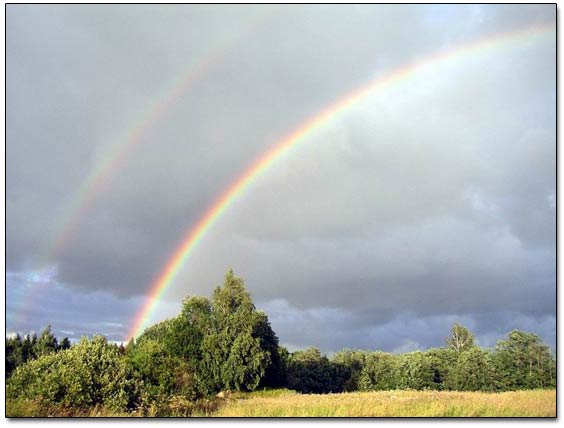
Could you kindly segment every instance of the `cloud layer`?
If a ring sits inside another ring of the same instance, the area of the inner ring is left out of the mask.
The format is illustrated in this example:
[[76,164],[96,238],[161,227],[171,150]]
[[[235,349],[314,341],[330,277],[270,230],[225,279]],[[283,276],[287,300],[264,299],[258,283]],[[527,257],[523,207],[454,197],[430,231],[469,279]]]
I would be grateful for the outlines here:
[[[56,265],[58,274],[51,281],[61,302],[65,293],[75,296],[103,295],[109,301],[92,303],[92,314],[111,300],[128,308],[117,322],[126,326],[182,238],[206,210],[255,159],[323,108],[380,75],[474,41],[555,22],[555,9],[549,5],[223,7],[219,6],[11,6],[7,10],[7,255],[8,313],[18,314],[17,299],[31,273]],[[282,342],[299,346],[317,342],[326,352],[345,346],[394,348],[438,345],[453,320],[463,319],[487,341],[513,328],[530,328],[552,341],[555,327],[556,74],[554,33],[547,32],[498,44],[425,67],[408,78],[380,89],[311,135],[254,183],[208,233],[168,290],[157,320],[187,294],[209,294],[229,266],[245,279],[258,305],[268,310]],[[113,172],[104,177],[70,239],[56,257],[48,252],[74,211],[87,175],[115,157],[134,134],[137,138]],[[37,303],[11,319],[28,319],[26,323],[8,325],[8,329],[33,328],[43,310]],[[74,318],[62,304],[58,319]],[[80,326],[64,324],[67,331],[80,330]]]

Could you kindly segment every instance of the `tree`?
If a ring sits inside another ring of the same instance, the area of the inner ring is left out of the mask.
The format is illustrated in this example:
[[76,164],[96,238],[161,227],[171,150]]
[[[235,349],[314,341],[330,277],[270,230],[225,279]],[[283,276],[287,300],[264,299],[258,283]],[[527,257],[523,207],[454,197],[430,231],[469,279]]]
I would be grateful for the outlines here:
[[66,337],[62,339],[59,345],[59,350],[65,350],[70,348],[71,346],[71,344],[68,338]]
[[446,382],[450,389],[465,391],[491,391],[495,389],[495,369],[491,354],[477,347],[473,347],[467,351],[460,354],[453,369],[449,372],[448,377]]
[[375,352],[367,355],[365,359],[365,363],[360,374],[360,377],[358,382],[360,390],[368,391],[373,390],[387,390],[396,389],[398,385],[397,372],[397,368],[398,358],[392,354],[380,352]]
[[397,372],[397,387],[400,389],[414,389],[419,390],[426,389],[430,389],[435,386],[434,379],[435,373],[431,364],[431,363],[424,353],[420,351],[415,351],[400,355],[396,366]]
[[498,387],[501,389],[525,389],[554,387],[556,380],[555,374],[556,366],[555,361],[551,355],[549,349],[540,339],[537,335],[517,330],[513,330],[508,335],[506,340],[499,341],[496,346],[496,352],[494,360],[495,365],[499,373],[498,378]]
[[47,355],[48,354],[53,353],[58,350],[58,343],[56,338],[52,332],[51,325],[48,325],[43,331],[40,336],[37,342],[36,347],[36,352],[35,352],[37,356]]
[[150,403],[163,400],[170,395],[182,396],[188,399],[198,398],[198,394],[194,370],[183,358],[172,355],[162,342],[152,339],[145,338],[129,351],[127,359],[135,372],[143,381],[142,398],[144,402]]
[[[344,366],[348,371],[350,375],[348,379],[345,381],[344,390],[347,391],[354,391],[359,389],[360,387],[359,383],[364,366],[365,368],[366,360],[370,354],[368,351],[344,349],[335,354],[331,361],[333,361]],[[368,387],[367,383],[364,387]]]
[[330,361],[316,348],[310,348],[304,351],[296,351],[290,355],[288,367],[288,387],[297,391],[305,393],[318,393],[341,392],[344,390],[345,382],[350,377],[350,373],[343,364]]
[[235,276],[231,269],[225,275],[224,286],[215,288],[211,301],[211,311],[208,329],[210,333],[204,337],[201,348],[202,356],[201,366],[203,371],[208,377],[209,386],[215,389],[219,388],[243,390],[252,390],[257,387],[271,361],[271,354],[273,347],[266,349],[261,346],[268,342],[268,338],[262,339],[257,335],[265,329],[265,315],[257,312],[250,296],[245,287],[242,279]]
[[454,350],[450,348],[433,348],[435,349],[430,349],[425,352],[425,356],[430,366],[433,376],[433,389],[441,390],[450,389],[450,386],[448,382],[452,372],[455,368],[459,354]]
[[27,334],[22,341],[22,356],[23,362],[33,359],[37,357],[37,351],[36,347],[37,343],[37,337],[35,333],[31,334],[33,335]]
[[96,336],[91,340],[84,338],[76,345],[70,349],[56,353],[46,354],[17,368],[8,380],[6,388],[6,394],[8,398],[13,399],[21,398],[35,400],[48,404],[60,404],[79,408],[99,404],[118,410],[123,410],[134,407],[137,402],[140,384],[119,354],[117,347],[108,344],[105,338],[100,336]]
[[134,355],[136,346],[151,340],[159,342],[170,356],[181,359],[194,376],[197,387],[201,394],[215,393],[222,389],[253,390],[262,382],[262,386],[278,386],[284,383],[284,362],[279,352],[278,339],[272,329],[266,315],[256,309],[242,279],[235,276],[231,269],[226,274],[223,286],[216,288],[210,300],[204,297],[187,297],[183,302],[181,313],[177,316],[148,328],[137,340],[137,345],[127,345],[126,354]]
[[256,321],[253,328],[252,336],[259,339],[261,349],[266,350],[270,355],[270,362],[266,367],[264,376],[258,386],[271,387],[280,387],[285,385],[286,379],[286,362],[280,352],[283,352],[279,346],[279,341],[277,336],[271,327],[270,323],[266,314],[261,311],[257,311],[256,316]]
[[457,323],[455,323],[451,330],[451,336],[444,339],[448,346],[455,350],[459,354],[470,349],[475,346],[474,343],[474,335],[470,333],[468,329]]
[[23,348],[21,336],[17,333],[15,336],[10,338],[6,338],[6,348],[5,352],[6,358],[6,378],[9,377],[15,368],[21,365],[25,362],[23,356]]
[[27,335],[23,338],[18,334],[10,338],[6,338],[6,378],[19,366],[27,362],[40,356],[70,348],[70,341],[65,337],[59,345],[57,339],[53,334],[50,324],[43,331],[38,339],[36,335]]

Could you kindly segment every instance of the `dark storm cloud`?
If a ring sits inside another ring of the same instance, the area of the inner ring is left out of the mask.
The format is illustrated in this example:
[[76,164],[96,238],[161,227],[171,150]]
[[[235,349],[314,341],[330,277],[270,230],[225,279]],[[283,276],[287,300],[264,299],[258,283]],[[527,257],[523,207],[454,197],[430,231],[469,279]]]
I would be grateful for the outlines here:
[[460,323],[468,327],[475,335],[480,346],[493,348],[498,340],[503,339],[512,329],[520,329],[538,334],[555,350],[556,338],[554,332],[555,317],[550,315],[535,317],[525,316],[518,312],[502,311],[487,313],[446,314],[426,316],[417,316],[407,311],[397,311],[385,321],[371,322],[366,313],[350,312],[337,309],[313,308],[301,310],[289,304],[284,300],[276,300],[264,305],[263,309],[269,314],[269,318],[275,331],[280,335],[282,344],[292,350],[301,349],[314,346],[325,352],[331,353],[344,348],[379,350],[390,352],[405,352],[444,346],[444,340],[450,333],[450,329],[454,323]]
[[[29,6],[7,7],[7,269],[12,272],[34,271],[48,265],[58,266],[57,284],[73,293],[109,292],[126,302],[143,297],[187,231],[223,191],[255,159],[324,107],[381,74],[466,42],[554,21],[554,7],[501,5],[225,7],[217,6]],[[502,320],[497,328],[480,330],[481,337],[498,337],[514,318],[519,325],[538,327],[549,337],[554,308],[555,261],[555,47],[549,36],[517,43],[431,67],[400,84],[383,89],[331,122],[271,169],[231,206],[193,253],[166,297],[171,303],[188,294],[208,294],[229,266],[244,277],[254,298],[277,311],[276,302],[285,301],[293,319],[273,322],[284,342],[301,346],[314,336],[317,327],[333,317],[341,321],[318,342],[325,351],[343,345],[372,346],[362,338],[401,328],[398,314],[407,314],[419,335],[397,335],[382,342],[386,349],[437,345],[425,329],[442,338],[457,314],[480,329],[480,319]],[[140,140],[106,180],[58,257],[46,260],[46,253],[69,218],[85,178],[140,128]],[[148,113],[204,60],[209,61],[199,78],[182,91],[176,91],[163,113],[147,122]],[[310,333],[296,334],[295,320],[312,321]]]

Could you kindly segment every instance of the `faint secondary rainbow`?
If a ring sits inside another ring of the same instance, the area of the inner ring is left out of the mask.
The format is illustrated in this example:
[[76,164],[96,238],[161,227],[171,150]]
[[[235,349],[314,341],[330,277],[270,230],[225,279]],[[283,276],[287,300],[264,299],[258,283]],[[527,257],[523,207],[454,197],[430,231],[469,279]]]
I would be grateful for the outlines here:
[[252,34],[274,14],[274,10],[265,9],[265,12],[256,13],[250,20],[250,24],[214,47],[187,70],[178,81],[156,98],[150,110],[143,114],[139,123],[132,127],[125,138],[120,140],[103,155],[82,183],[77,196],[67,210],[67,215],[62,217],[61,225],[43,260],[51,260],[56,258],[74,234],[82,219],[111,177],[123,163],[134,147],[138,145],[146,131],[155,125],[176,102],[180,96],[193,86],[193,84],[205,78],[212,67],[219,63],[225,56],[229,50],[244,38]]
[[[139,121],[133,126],[127,128],[128,132],[106,151],[99,159],[81,184],[76,196],[72,199],[60,218],[48,244],[35,263],[38,269],[33,275],[41,275],[43,270],[52,271],[56,266],[56,260],[75,234],[80,225],[81,221],[92,207],[97,198],[110,182],[112,177],[118,170],[133,150],[141,141],[144,134],[157,123],[175,104],[181,95],[185,94],[194,84],[206,78],[210,70],[215,66],[220,63],[232,48],[259,30],[268,20],[279,12],[277,8],[265,8],[261,7],[249,17],[249,22],[236,32],[225,38],[207,51],[203,56],[195,61],[188,69],[183,72],[182,77],[155,98],[149,109],[142,114]],[[18,305],[19,311],[11,315],[17,324],[35,297],[36,286],[31,286],[23,295]]]
[[205,213],[198,222],[185,236],[152,286],[147,301],[136,315],[127,339],[134,338],[141,334],[163,294],[173,281],[183,265],[204,237],[206,233],[244,191],[274,164],[316,131],[328,123],[334,118],[377,91],[407,79],[428,66],[457,59],[485,49],[504,47],[509,43],[518,43],[531,37],[548,33],[556,27],[552,24],[522,30],[499,34],[466,44],[445,52],[440,52],[420,61],[403,66],[373,80],[332,104],[305,122],[271,148],[247,168],[213,204]]

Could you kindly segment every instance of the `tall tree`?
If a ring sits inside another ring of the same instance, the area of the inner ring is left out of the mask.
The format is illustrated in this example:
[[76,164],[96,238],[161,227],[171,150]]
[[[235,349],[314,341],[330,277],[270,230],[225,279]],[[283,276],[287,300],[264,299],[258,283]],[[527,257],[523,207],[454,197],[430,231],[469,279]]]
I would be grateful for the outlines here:
[[[350,375],[346,381],[344,387],[345,391],[354,391],[359,389],[359,383],[363,369],[367,365],[366,360],[371,354],[369,351],[353,350],[345,348],[334,355],[332,361],[339,363],[346,367]],[[365,389],[371,389],[368,381],[365,381]]]
[[492,391],[495,387],[495,368],[493,363],[491,354],[487,351],[485,351],[478,347],[474,347],[466,352],[461,353],[453,368],[448,374],[447,383],[450,389],[465,391]]
[[23,357],[23,348],[21,336],[17,333],[14,337],[6,338],[6,346],[5,350],[6,362],[6,378],[9,377],[15,368],[23,364],[25,361]]
[[517,330],[513,330],[508,335],[506,340],[499,341],[496,346],[495,365],[499,372],[500,389],[524,389],[554,387],[556,382],[555,371],[556,368],[555,361],[551,355],[548,347],[541,340],[537,335]]
[[[61,341],[59,345],[59,350],[65,350],[70,348],[71,346],[70,340],[66,337],[64,337]],[[124,344],[120,345],[123,346],[123,345]]]
[[432,389],[435,385],[434,379],[435,375],[435,371],[431,364],[431,362],[423,352],[419,351],[415,351],[400,355],[396,366],[398,386],[401,389],[415,389],[419,390],[424,389]]
[[288,387],[304,393],[319,393],[340,392],[344,391],[345,383],[350,377],[350,371],[342,364],[337,362],[331,361],[316,348],[310,348],[304,351],[296,351],[290,355],[288,366]]
[[451,329],[451,336],[444,339],[449,347],[453,349],[458,353],[460,353],[468,350],[475,346],[474,341],[474,335],[470,333],[468,329],[461,325],[456,322]]
[[43,331],[40,336],[37,342],[36,347],[36,355],[39,356],[46,355],[55,352],[58,348],[58,343],[56,338],[52,332],[51,325],[48,325]]
[[359,386],[361,390],[389,390],[394,389],[398,386],[397,366],[399,358],[392,354],[380,352],[374,352],[367,355],[365,359],[365,363],[360,375],[359,382]]
[[[272,329],[266,315],[256,309],[242,279],[235,276],[232,270],[228,270],[223,285],[216,287],[211,299],[200,297],[188,297],[184,299],[181,313],[177,316],[148,328],[126,354],[133,356],[135,348],[145,341],[153,340],[163,345],[160,349],[175,358],[180,358],[193,373],[199,389],[204,395],[224,389],[254,390],[262,380],[262,386],[281,386],[284,381],[283,373],[285,362],[279,352],[278,339]],[[146,360],[137,356],[139,371]],[[154,343],[151,349],[157,349]]]
[[35,333],[31,334],[27,334],[24,338],[22,342],[22,358],[24,362],[37,357],[37,351],[36,347],[37,343],[37,337]]
[[261,339],[252,334],[265,329],[259,328],[260,324],[264,324],[264,315],[257,312],[250,296],[246,289],[242,279],[234,275],[233,271],[229,270],[226,275],[223,286],[215,288],[211,301],[212,310],[210,334],[205,337],[202,343],[202,366],[205,372],[209,375],[212,386],[229,389],[246,390],[252,390],[257,387],[271,361],[271,352],[261,347]]

